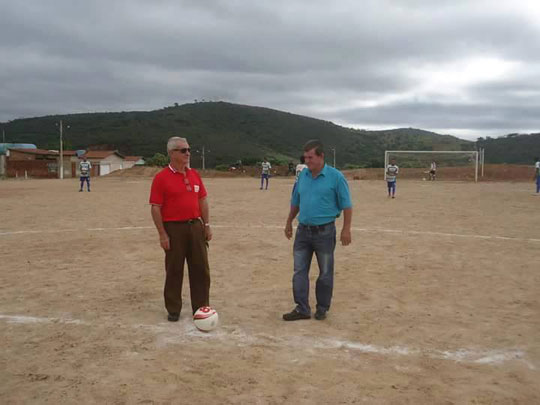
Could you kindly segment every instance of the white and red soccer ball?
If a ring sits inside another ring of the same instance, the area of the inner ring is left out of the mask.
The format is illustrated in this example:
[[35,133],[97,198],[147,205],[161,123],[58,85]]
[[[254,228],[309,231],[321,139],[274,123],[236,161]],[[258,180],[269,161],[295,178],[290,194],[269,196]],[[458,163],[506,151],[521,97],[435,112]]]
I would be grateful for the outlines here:
[[214,329],[218,326],[219,319],[218,314],[214,309],[208,306],[203,306],[197,310],[193,316],[193,320],[196,327],[200,330],[206,332],[212,331]]

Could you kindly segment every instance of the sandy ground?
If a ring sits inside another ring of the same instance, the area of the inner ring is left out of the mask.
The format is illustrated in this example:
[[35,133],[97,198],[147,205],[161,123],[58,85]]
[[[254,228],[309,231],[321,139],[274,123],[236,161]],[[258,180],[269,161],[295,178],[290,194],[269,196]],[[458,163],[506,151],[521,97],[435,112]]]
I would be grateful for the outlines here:
[[[280,315],[292,309],[292,242],[282,236],[292,179],[272,179],[269,191],[259,191],[257,178],[207,178],[214,234],[210,249],[213,306],[219,311],[221,326],[207,335],[195,329],[189,316],[188,288],[184,289],[185,310],[179,323],[168,323],[162,301],[163,257],[147,206],[150,178],[111,177],[93,180],[93,193],[78,193],[76,180],[12,180],[0,182],[0,341],[0,403],[5,404],[37,403],[178,404],[330,404],[353,403],[386,404],[540,404],[540,276],[538,265],[540,249],[540,196],[533,195],[533,183],[398,182],[398,198],[387,200],[383,181],[350,181],[355,206],[352,246],[336,248],[336,273],[333,306],[326,321],[311,320],[285,323]],[[313,283],[319,270],[312,264]]]
[[[534,165],[486,164],[483,177],[480,168],[478,174],[478,180],[483,182],[492,181],[518,181],[529,182],[533,181],[534,175]],[[461,166],[459,167],[440,167],[437,172],[437,181],[475,181],[475,173],[474,166]],[[201,172],[206,177],[232,178],[237,177],[260,177],[260,167],[246,166],[243,170],[225,171],[208,170]],[[384,177],[384,169],[380,168],[367,168],[365,169],[344,170],[343,172],[349,180],[382,180]],[[115,171],[108,176],[112,177],[153,176],[162,168],[156,167],[136,166],[129,169]],[[429,179],[429,175],[425,168],[400,168],[399,178],[403,179],[416,180]],[[275,166],[272,170],[272,174],[278,176],[287,176],[288,168],[285,166]]]

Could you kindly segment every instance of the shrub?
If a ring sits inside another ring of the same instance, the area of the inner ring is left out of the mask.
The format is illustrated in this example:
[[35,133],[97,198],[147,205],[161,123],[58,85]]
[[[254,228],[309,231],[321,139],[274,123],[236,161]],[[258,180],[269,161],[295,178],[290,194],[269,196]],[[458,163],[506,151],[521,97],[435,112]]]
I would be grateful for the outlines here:
[[154,166],[163,167],[168,165],[169,163],[169,157],[160,153],[155,153],[154,156],[146,160],[146,165],[149,166]]
[[360,165],[347,163],[343,168],[345,170],[349,170],[360,169],[365,167],[364,165]]
[[215,166],[215,170],[220,171],[228,171],[229,167],[229,165],[224,164],[220,164]]

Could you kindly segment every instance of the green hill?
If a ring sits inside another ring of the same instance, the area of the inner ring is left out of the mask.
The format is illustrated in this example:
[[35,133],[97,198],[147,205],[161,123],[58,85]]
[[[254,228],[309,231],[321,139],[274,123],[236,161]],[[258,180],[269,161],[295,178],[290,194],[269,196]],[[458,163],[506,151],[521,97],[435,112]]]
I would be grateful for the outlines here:
[[[270,109],[222,102],[200,102],[182,105],[177,105],[149,112],[125,112],[58,115],[14,120],[4,124],[7,142],[35,143],[39,148],[58,149],[58,128],[55,124],[61,119],[64,123],[64,137],[66,148],[85,149],[91,146],[118,149],[124,154],[151,157],[157,152],[165,153],[167,139],[174,135],[187,137],[193,149],[197,150],[205,145],[207,166],[212,167],[219,164],[227,164],[242,159],[244,163],[259,162],[264,155],[276,162],[296,161],[301,152],[301,147],[308,139],[320,138],[326,146],[329,160],[332,156],[331,148],[336,148],[337,164],[341,168],[348,164],[367,166],[381,166],[385,149],[450,150],[475,150],[475,143],[450,136],[409,128],[380,131],[365,131],[341,127],[330,122]],[[195,167],[199,167],[200,157],[195,151],[192,158]],[[522,158],[516,153],[516,164]],[[486,160],[490,161],[490,153],[486,152]]]
[[494,138],[479,138],[477,142],[480,147],[485,148],[486,152],[486,161],[490,163],[526,164],[532,164],[535,157],[540,157],[540,132],[533,134],[510,134],[504,137]]

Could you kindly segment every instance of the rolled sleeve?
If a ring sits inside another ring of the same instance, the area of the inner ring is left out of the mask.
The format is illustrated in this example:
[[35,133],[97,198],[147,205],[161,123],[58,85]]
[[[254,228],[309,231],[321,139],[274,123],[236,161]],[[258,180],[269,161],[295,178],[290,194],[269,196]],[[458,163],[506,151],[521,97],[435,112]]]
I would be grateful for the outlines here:
[[160,206],[163,205],[164,199],[164,194],[163,185],[158,176],[156,176],[153,180],[151,188],[149,203],[152,205],[156,205]]
[[350,195],[348,184],[344,176],[340,176],[338,182],[337,188],[338,204],[338,209],[343,210],[352,207],[352,203]]
[[291,198],[291,206],[293,206],[298,207],[300,204],[300,197],[299,192],[300,182],[299,180],[293,190],[293,192]]
[[207,191],[201,178],[198,172],[196,172],[200,186],[200,189],[198,193],[198,198],[199,200],[203,199],[207,197]]

